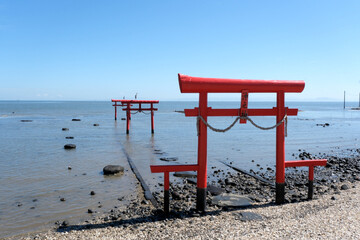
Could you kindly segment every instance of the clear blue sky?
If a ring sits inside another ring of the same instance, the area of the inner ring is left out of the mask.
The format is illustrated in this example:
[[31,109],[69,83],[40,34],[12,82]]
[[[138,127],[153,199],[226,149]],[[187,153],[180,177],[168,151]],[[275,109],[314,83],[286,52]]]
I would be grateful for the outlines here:
[[[357,101],[360,90],[360,1],[303,0],[279,1],[274,0],[224,1],[199,0],[183,1],[142,1],[138,0],[120,1],[60,0],[56,1],[0,0],[0,100],[108,100],[112,98],[133,98],[136,92],[141,99],[178,100],[198,99],[196,95],[180,93],[176,73],[205,77],[293,80],[306,80],[304,93],[287,95],[287,100],[342,100],[345,89],[349,100]],[[239,99],[238,95],[218,95],[210,98],[225,100]],[[266,101],[269,97],[258,94],[253,99]]]

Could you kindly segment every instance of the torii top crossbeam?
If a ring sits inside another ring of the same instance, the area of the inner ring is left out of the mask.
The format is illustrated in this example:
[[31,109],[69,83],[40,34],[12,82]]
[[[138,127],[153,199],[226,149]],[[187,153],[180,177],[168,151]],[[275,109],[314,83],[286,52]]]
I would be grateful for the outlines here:
[[178,75],[180,89],[181,93],[199,93],[203,92],[210,93],[239,93],[245,90],[249,92],[259,93],[284,92],[302,92],[305,86],[305,82],[303,81],[270,80],[237,79],[208,78],[195,77],[179,74]]
[[[131,115],[131,110],[139,112],[151,111],[151,132],[153,135],[154,131],[154,111],[157,111],[158,109],[153,107],[153,104],[155,104],[159,103],[159,100],[128,100],[124,99],[116,100],[118,99],[113,99],[110,101],[114,102],[115,112],[115,120],[117,120],[117,108],[118,106],[122,107],[126,107],[121,110],[126,111],[127,126],[126,133],[129,134]],[[150,106],[145,107],[141,105],[144,104],[149,104]],[[117,104],[120,103],[120,105]],[[138,106],[133,106],[136,105]]]

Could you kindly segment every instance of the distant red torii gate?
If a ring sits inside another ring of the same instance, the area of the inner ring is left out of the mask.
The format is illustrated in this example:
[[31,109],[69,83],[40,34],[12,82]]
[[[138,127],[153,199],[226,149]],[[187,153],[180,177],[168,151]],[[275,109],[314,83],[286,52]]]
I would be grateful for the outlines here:
[[[126,115],[127,123],[126,134],[129,134],[131,115],[131,110],[141,112],[150,111],[151,115],[151,133],[154,134],[154,111],[156,111],[159,109],[155,108],[154,108],[153,104],[155,104],[159,103],[159,100],[127,100],[123,99],[119,100],[113,99],[110,101],[114,102],[115,112],[115,120],[117,120],[117,107],[126,107],[121,110],[126,111]],[[144,108],[141,104],[149,104],[150,106]],[[137,105],[138,106],[134,107],[133,107],[136,103]],[[119,105],[116,103],[120,103]]]
[[[285,136],[284,121],[287,116],[296,116],[299,109],[290,109],[285,106],[285,92],[299,93],[303,91],[305,85],[304,81],[259,80],[241,79],[231,79],[209,78],[194,77],[178,74],[180,89],[181,93],[199,93],[199,107],[192,109],[185,109],[185,116],[190,117],[198,117],[198,159],[197,164],[189,165],[154,165],[150,166],[152,172],[164,172],[164,206],[165,212],[169,212],[169,172],[186,171],[197,171],[197,209],[201,211],[205,211],[206,201],[207,175],[207,126],[206,124],[208,116],[236,116],[240,118],[240,123],[245,123],[249,116],[276,116],[276,152],[276,203],[284,203],[285,197],[285,167],[305,166],[309,167],[309,181],[308,198],[311,199],[313,192],[313,182],[314,166],[326,166],[326,160],[285,161]],[[208,106],[208,93],[242,93],[240,109],[213,109]],[[248,109],[248,93],[277,93],[277,105],[271,109]]]

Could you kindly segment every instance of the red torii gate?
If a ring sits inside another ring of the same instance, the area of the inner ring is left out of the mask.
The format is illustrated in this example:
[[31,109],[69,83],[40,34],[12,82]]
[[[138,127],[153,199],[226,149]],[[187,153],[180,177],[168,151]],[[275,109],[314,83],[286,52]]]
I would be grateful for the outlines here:
[[[247,116],[276,116],[276,147],[276,204],[284,203],[285,197],[285,167],[305,166],[309,167],[309,179],[308,198],[311,199],[313,195],[313,181],[314,167],[326,165],[326,159],[294,161],[285,161],[285,137],[284,120],[289,116],[296,116],[299,109],[292,109],[285,107],[285,92],[299,93],[303,91],[305,85],[304,81],[255,80],[245,79],[230,79],[208,78],[194,77],[178,74],[180,89],[181,93],[199,93],[199,107],[192,109],[185,109],[185,116],[190,117],[198,117],[198,159],[197,164],[189,165],[168,165],[150,166],[152,172],[164,172],[164,206],[165,212],[169,212],[169,172],[186,171],[197,171],[197,209],[201,211],[205,211],[206,201],[207,175],[207,116],[237,116],[241,123],[246,123],[246,120],[252,121]],[[213,109],[208,106],[208,93],[242,93],[240,109]],[[277,105],[271,109],[248,109],[248,93],[277,93]]]
[[[150,111],[151,115],[151,133],[154,134],[154,111],[156,111],[159,109],[155,108],[154,108],[153,104],[155,104],[159,103],[159,100],[124,100],[126,99],[119,100],[113,99],[110,101],[114,102],[115,112],[115,120],[117,120],[117,107],[126,107],[121,110],[126,111],[126,117],[127,123],[126,134],[129,134],[131,115],[131,110],[141,112]],[[142,107],[142,104],[150,104],[150,106],[146,107]],[[135,107],[132,106],[136,104],[139,106]],[[120,102],[120,105],[116,104]]]

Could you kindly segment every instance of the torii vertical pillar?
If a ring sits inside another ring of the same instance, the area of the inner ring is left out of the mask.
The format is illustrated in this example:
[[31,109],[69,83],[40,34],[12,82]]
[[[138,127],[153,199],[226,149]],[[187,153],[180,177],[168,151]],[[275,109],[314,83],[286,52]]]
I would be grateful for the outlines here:
[[115,111],[115,122],[117,119],[117,102],[114,103]]
[[154,116],[153,103],[151,103],[151,133],[154,134]]
[[[285,197],[285,135],[284,122],[276,128],[276,204],[280,204],[284,203]],[[276,122],[280,122],[284,118],[285,114],[284,92],[277,92],[277,111]]]
[[129,134],[130,124],[131,117],[130,112],[130,103],[127,103],[126,115],[127,117],[127,123],[126,134]]
[[[199,119],[196,120],[199,121],[198,150],[198,166],[197,187],[197,209],[200,211],[205,211],[206,203],[206,199],[207,177],[207,127],[204,122]],[[206,92],[201,92],[199,95],[199,108],[200,116],[207,122],[207,101],[208,96]]]

